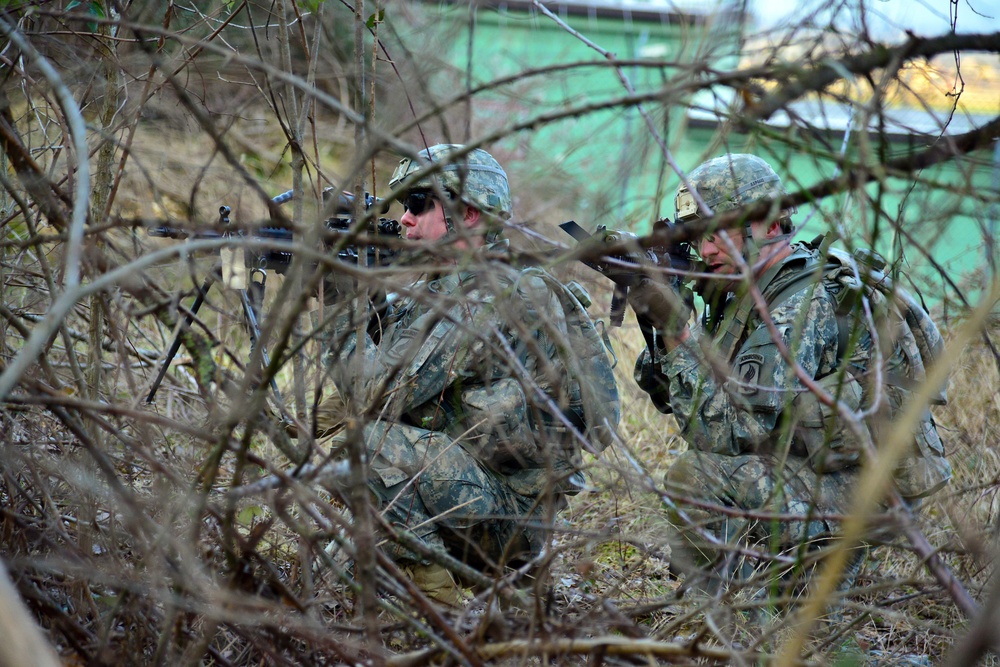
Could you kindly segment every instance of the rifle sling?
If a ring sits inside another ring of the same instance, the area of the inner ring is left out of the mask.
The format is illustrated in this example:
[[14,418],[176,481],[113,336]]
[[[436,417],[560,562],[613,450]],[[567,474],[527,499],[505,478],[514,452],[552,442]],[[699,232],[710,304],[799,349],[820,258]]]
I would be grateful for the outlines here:
[[[723,354],[723,358],[731,361],[736,351],[737,347],[742,340],[754,306],[754,299],[748,290],[740,299],[735,309],[731,310],[724,320],[720,335],[716,338],[717,347]],[[792,259],[794,255],[787,260],[770,267],[757,282],[758,289],[763,294],[782,268],[788,264],[788,260]],[[787,288],[781,292],[778,296],[786,299],[802,287],[799,287],[786,295]],[[773,309],[773,300],[769,305],[769,309]],[[795,279],[792,284],[798,283],[800,279]]]
[[[815,278],[828,269],[838,269],[838,265],[832,264],[824,265],[817,261],[807,266],[787,285],[780,290],[772,299],[768,300],[768,308],[772,311],[797,293],[814,284]],[[850,343],[851,327],[847,317],[837,314],[838,339],[837,358],[838,366],[843,362]],[[918,387],[919,383],[899,373],[886,371],[884,375],[884,380],[888,385],[895,386],[912,391]],[[761,280],[761,292],[765,290],[767,285],[764,281],[770,282],[774,276],[765,276]],[[848,372],[858,375],[854,370],[848,367]],[[747,294],[743,301],[752,301]],[[731,354],[736,351],[732,349]],[[742,326],[745,327],[745,321]]]

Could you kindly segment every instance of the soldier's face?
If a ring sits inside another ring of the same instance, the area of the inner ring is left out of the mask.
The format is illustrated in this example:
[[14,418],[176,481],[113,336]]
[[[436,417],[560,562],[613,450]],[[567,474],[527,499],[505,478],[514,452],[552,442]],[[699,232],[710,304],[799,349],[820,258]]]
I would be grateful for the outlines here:
[[430,193],[411,193],[403,202],[405,210],[399,222],[404,228],[407,240],[434,242],[447,235],[444,208],[440,201]]
[[733,253],[723,237],[723,233],[728,234],[728,238],[735,252],[735,257],[742,257],[744,242],[743,236],[739,233],[721,232],[714,234],[708,234],[702,238],[699,247],[699,254],[707,266],[708,271],[718,275],[738,274],[740,270]]
[[[445,218],[446,213],[444,204],[431,192],[411,194],[403,200],[405,211],[400,220],[408,240],[432,243],[440,240],[447,236],[449,231]],[[479,210],[457,200],[449,202],[453,222],[457,219],[464,228],[462,236],[454,245],[459,248],[482,245],[482,236],[476,233],[468,234],[464,230],[471,230],[478,224],[481,215]]]
[[[735,284],[742,275],[740,264],[754,261],[755,277],[761,273],[779,259],[787,245],[768,242],[783,233],[779,220],[769,222],[758,221],[751,224],[751,233],[759,248],[759,255],[753,258],[744,257],[745,240],[741,230],[732,230],[704,236],[699,244],[699,254],[710,272],[719,276],[733,276],[731,283]],[[728,234],[729,243],[722,237],[723,233]]]

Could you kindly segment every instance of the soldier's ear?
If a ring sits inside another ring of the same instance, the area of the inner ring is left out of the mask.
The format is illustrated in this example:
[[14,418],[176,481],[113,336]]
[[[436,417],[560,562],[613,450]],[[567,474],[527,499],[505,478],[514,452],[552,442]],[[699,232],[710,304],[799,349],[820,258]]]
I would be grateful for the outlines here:
[[783,229],[781,220],[772,220],[768,225],[766,230],[765,237],[769,240],[785,233]]
[[471,228],[477,225],[482,215],[481,211],[477,208],[468,205],[465,207],[464,222],[466,228]]

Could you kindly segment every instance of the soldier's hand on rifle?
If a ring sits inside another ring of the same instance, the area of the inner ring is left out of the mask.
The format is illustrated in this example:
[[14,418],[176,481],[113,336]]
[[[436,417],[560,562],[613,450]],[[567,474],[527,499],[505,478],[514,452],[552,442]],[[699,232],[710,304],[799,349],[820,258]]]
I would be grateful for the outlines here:
[[638,241],[638,236],[629,232],[611,230],[601,227],[596,232],[607,245],[625,245],[628,251],[623,254],[618,253],[608,256],[615,261],[604,261],[603,272],[619,286],[638,317],[643,318],[659,330],[664,337],[677,338],[686,328],[691,308],[688,301],[670,283],[667,276],[662,274],[661,263],[654,252],[641,246]]
[[654,277],[646,275],[640,275],[638,280],[629,289],[627,299],[638,317],[647,321],[659,331],[665,339],[686,339],[685,332],[691,311],[690,301],[669,284]]
[[625,246],[624,252],[620,249],[613,254],[609,254],[604,261],[598,262],[600,272],[620,286],[628,288],[638,283],[643,275],[643,270],[657,266],[657,258],[655,254],[638,243],[639,237],[635,234],[627,231],[611,230],[601,225],[596,231],[594,236],[600,239],[607,246]]
[[620,248],[598,260],[591,260],[586,263],[591,266],[613,281],[615,285],[609,314],[611,326],[622,326],[629,289],[639,281],[645,270],[656,267],[656,256],[640,245],[637,236],[629,232],[608,229],[600,225],[593,236],[602,244],[609,246],[625,246],[624,250]]
[[[667,316],[673,312],[690,312],[691,306],[683,307],[690,300],[679,297],[667,284],[667,277],[661,272],[668,268],[688,270],[691,260],[688,243],[678,242],[667,248],[654,249],[643,247],[638,236],[630,232],[608,229],[602,225],[591,235],[572,220],[560,225],[562,229],[582,243],[594,243],[600,246],[614,247],[614,251],[595,259],[590,255],[582,261],[614,282],[615,286],[611,304],[610,319],[612,326],[622,326],[626,303],[633,303],[633,307],[640,316],[648,311],[661,322],[651,326],[663,327],[664,331],[682,331],[688,317]],[[661,288],[673,294],[674,298],[663,296],[659,295]],[[643,293],[632,296],[629,291],[639,286]]]

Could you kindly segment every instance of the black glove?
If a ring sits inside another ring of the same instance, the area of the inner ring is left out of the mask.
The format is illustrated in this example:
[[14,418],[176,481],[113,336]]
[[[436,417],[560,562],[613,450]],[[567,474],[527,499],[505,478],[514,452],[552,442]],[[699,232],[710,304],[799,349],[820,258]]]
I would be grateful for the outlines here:
[[623,253],[620,249],[616,254],[607,256],[611,261],[605,261],[600,265],[599,270],[621,287],[629,288],[638,283],[642,276],[643,268],[657,267],[657,258],[654,253],[639,244],[639,238],[636,234],[626,231],[610,230],[601,225],[594,234],[606,245],[627,245]]
[[638,317],[651,323],[663,336],[672,338],[680,335],[687,325],[691,310],[690,302],[671,286],[646,276],[642,276],[629,288],[628,301]]

